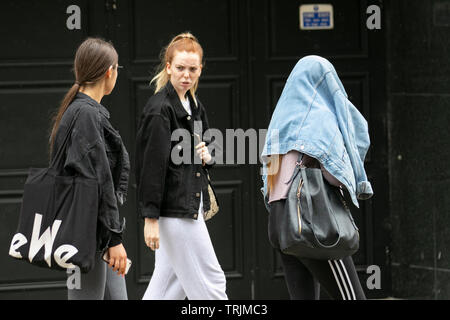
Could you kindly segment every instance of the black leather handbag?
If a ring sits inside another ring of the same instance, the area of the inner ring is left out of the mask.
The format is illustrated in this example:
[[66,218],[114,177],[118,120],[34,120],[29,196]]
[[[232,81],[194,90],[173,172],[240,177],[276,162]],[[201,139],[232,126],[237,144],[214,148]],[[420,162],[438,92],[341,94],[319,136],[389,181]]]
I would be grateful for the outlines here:
[[272,230],[278,237],[279,248],[283,253],[295,256],[299,258],[306,258],[323,260],[340,259],[355,253],[359,247],[359,232],[349,209],[341,192],[340,188],[330,185],[323,177],[321,169],[313,168],[307,168],[301,165],[302,153],[297,162],[292,178],[292,183],[285,203],[284,211],[271,218],[277,219],[273,226],[277,230]]

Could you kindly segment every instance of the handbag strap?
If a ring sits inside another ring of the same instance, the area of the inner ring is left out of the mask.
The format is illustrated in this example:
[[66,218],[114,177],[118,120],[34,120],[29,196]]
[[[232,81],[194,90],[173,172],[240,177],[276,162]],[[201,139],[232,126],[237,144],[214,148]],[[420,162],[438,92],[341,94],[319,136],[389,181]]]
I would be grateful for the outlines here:
[[285,183],[288,184],[295,179],[297,175],[300,171],[302,163],[303,155],[304,154],[300,152],[298,158],[296,162],[296,165],[293,173],[291,177],[288,182]]
[[77,111],[72,119],[65,136],[63,141],[61,145],[56,152],[55,156],[53,157],[52,158],[49,168],[54,168],[55,165],[60,163],[63,154],[66,150],[69,138],[72,132],[72,130],[77,119],[81,111],[81,109],[77,110]]
[[[314,231],[314,226],[312,218],[313,212],[313,206],[311,197],[311,193],[309,191],[309,186],[305,167],[301,167],[303,168],[300,168],[303,182],[303,186],[304,192],[306,198],[308,209],[309,216],[310,217],[304,216],[305,220],[311,227],[312,234],[319,245],[320,246],[324,248],[332,248],[336,246],[339,242],[341,237],[341,235],[335,214],[333,213],[332,215],[336,223],[337,228],[338,232],[338,238],[334,243],[330,245],[323,245],[317,237]],[[309,221],[308,220],[309,217]]]

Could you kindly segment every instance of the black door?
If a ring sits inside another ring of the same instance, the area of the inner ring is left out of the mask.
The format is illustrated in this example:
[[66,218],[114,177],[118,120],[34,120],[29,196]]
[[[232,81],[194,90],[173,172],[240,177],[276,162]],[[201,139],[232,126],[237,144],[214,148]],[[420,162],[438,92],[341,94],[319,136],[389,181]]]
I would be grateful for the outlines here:
[[[246,108],[247,90],[246,53],[245,49],[246,35],[240,33],[240,25],[245,8],[244,2],[235,0],[227,1],[204,0],[200,1],[154,1],[137,0],[118,2],[116,11],[113,16],[113,41],[119,51],[121,64],[125,65],[125,70],[111,99],[110,107],[133,158],[137,121],[147,100],[153,93],[149,83],[155,68],[159,63],[159,55],[162,48],[167,45],[171,38],[181,32],[190,31],[198,38],[203,47],[206,61],[200,81],[198,93],[200,99],[207,109],[210,126],[219,129],[225,133],[226,128],[246,127]],[[211,221],[207,223],[218,259],[227,277],[227,292],[230,297],[237,299],[251,298],[251,287],[253,262],[250,244],[252,237],[250,230],[251,204],[248,200],[251,186],[249,183],[251,171],[245,166],[229,165],[218,165],[210,172],[220,203],[220,211]],[[128,228],[125,239],[129,253],[135,261],[133,272],[127,283],[130,297],[141,298],[153,272],[154,255],[145,245],[143,238],[143,222],[136,217],[135,182],[134,176],[131,182],[132,187],[127,207]]]
[[[13,260],[8,255],[10,241],[17,225],[23,191],[23,186],[30,167],[46,167],[48,159],[48,133],[52,114],[60,101],[73,83],[73,77],[70,72],[76,47],[86,37],[93,34],[105,35],[106,12],[103,1],[4,1],[0,13],[0,33],[2,40],[0,55],[0,213],[0,299],[5,298],[21,299],[28,298],[36,299],[45,298],[51,299],[66,298],[66,273],[46,270]],[[81,11],[81,29],[67,29],[67,20],[72,15],[67,13],[67,8],[74,4],[78,5]]]
[[[111,122],[119,130],[130,153],[133,164],[137,120],[145,103],[152,93],[149,82],[157,64],[160,51],[174,35],[188,30],[198,37],[204,49],[206,62],[200,82],[199,97],[207,108],[210,125],[221,130],[226,138],[226,129],[266,129],[270,116],[290,71],[300,57],[307,54],[318,54],[329,58],[335,65],[353,102],[369,120],[372,144],[366,166],[377,195],[354,213],[362,234],[361,251],[354,257],[363,282],[367,265],[378,264],[382,270],[382,291],[368,292],[372,296],[382,295],[389,284],[386,267],[386,239],[382,220],[387,217],[387,186],[385,121],[383,31],[374,33],[365,29],[366,1],[327,1],[335,6],[335,30],[299,32],[298,27],[298,7],[303,1],[244,0],[154,1],[135,0],[61,1],[5,1],[0,12],[0,32],[3,44],[0,53],[0,248],[1,255],[0,298],[66,298],[65,274],[33,267],[7,257],[11,237],[16,227],[28,167],[44,167],[47,161],[47,141],[50,116],[73,81],[70,71],[76,46],[87,36],[100,36],[112,40],[119,53],[119,63],[125,67],[120,73],[114,92],[102,101],[111,113]],[[236,163],[219,165],[211,172],[221,206],[219,214],[207,224],[220,263],[226,274],[228,296],[233,299],[275,299],[288,298],[279,261],[268,243],[266,213],[259,190],[261,183],[258,164],[241,165]],[[129,299],[141,299],[153,271],[154,255],[143,243],[143,222],[136,216],[135,179],[132,175],[128,200],[120,213],[127,218],[127,229],[124,239],[128,254],[134,265],[126,279]],[[65,10],[72,5],[78,5],[81,13],[81,29],[68,30],[66,20],[72,15]],[[248,150],[256,142],[248,140]]]

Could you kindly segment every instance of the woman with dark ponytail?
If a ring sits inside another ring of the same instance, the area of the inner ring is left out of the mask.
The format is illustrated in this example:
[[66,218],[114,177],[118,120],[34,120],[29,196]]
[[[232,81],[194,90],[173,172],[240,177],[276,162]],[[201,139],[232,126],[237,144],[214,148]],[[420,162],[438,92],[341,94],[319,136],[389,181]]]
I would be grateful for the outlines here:
[[[69,175],[79,175],[98,180],[99,189],[99,206],[97,224],[97,255],[95,267],[86,274],[81,274],[81,288],[68,290],[68,299],[127,299],[126,285],[124,277],[127,259],[127,254],[122,242],[122,235],[126,220],[120,220],[118,206],[125,201],[127,190],[130,166],[128,153],[119,134],[110,124],[108,110],[100,103],[104,95],[110,95],[116,83],[118,68],[118,55],[112,44],[101,39],[95,38],[88,38],[78,48],[75,57],[74,64],[75,82],[64,98],[53,120],[53,125],[49,141],[51,159],[55,156],[55,152],[62,143],[71,122],[77,113],[66,153],[63,171]],[[101,260],[105,251],[109,256],[109,265]]]

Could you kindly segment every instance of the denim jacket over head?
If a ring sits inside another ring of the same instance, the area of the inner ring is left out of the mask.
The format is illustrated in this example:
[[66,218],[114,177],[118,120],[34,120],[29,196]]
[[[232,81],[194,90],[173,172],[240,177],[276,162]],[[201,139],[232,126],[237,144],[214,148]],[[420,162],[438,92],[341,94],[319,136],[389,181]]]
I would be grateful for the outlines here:
[[[369,198],[374,194],[364,168],[364,161],[370,142],[367,122],[358,110],[348,99],[347,94],[332,64],[327,60],[318,56],[306,56],[298,61],[288,78],[280,98],[273,113],[269,126],[261,158],[263,163],[263,168],[266,169],[271,155],[285,154],[291,150],[296,150],[315,158],[323,165],[326,170],[341,182],[347,189],[355,206],[359,207],[357,199],[363,200]],[[265,196],[267,192],[266,170],[262,176],[264,185],[261,190]]]
[[129,155],[118,132],[114,129],[109,121],[110,114],[105,107],[84,93],[79,92],[64,113],[57,131],[53,148],[52,159],[60,146],[67,133],[67,129],[77,113],[78,115],[73,126],[65,157],[64,167],[58,169],[64,174],[71,175],[76,174],[97,180],[99,187],[99,204],[97,234],[97,249],[101,251],[106,248],[114,246],[122,242],[122,235],[125,225],[125,218],[120,222],[118,205],[126,201],[130,168]]

